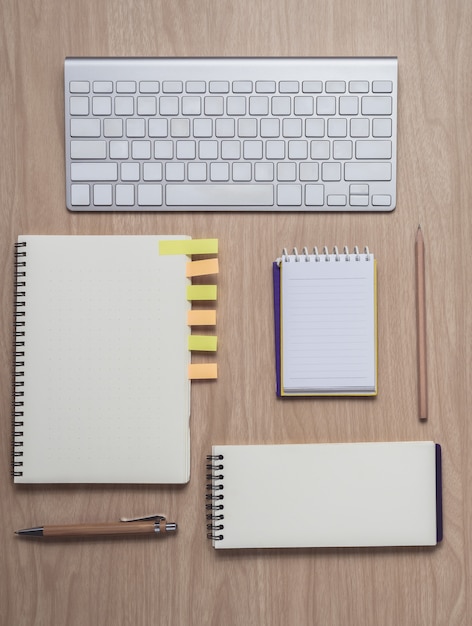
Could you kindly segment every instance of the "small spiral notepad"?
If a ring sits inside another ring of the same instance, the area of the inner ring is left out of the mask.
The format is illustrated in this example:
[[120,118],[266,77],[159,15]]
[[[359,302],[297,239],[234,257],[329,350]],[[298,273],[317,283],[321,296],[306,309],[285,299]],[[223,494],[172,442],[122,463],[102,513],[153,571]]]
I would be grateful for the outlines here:
[[286,252],[273,265],[276,350],[277,392],[279,396],[299,395],[377,395],[376,261],[373,254],[366,248],[361,252],[356,248],[350,253],[346,247],[341,253],[335,247],[331,253],[325,248],[319,252],[315,247],[311,254],[305,248],[300,255],[295,248],[291,255]]

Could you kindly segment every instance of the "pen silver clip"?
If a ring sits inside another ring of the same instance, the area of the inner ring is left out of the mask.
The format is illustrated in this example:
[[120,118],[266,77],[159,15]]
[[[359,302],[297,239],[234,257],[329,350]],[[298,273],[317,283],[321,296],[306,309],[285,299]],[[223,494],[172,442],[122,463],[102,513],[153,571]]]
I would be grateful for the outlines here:
[[156,522],[161,522],[166,520],[166,517],[160,514],[150,514],[152,515],[142,516],[131,518],[124,517],[120,518],[121,523],[122,522],[127,522],[148,521],[153,520]]

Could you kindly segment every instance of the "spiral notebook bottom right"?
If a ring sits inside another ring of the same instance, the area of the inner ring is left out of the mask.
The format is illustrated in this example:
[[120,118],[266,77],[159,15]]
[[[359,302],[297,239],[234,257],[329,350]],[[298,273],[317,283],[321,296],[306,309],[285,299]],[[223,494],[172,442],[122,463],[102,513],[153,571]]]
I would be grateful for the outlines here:
[[379,442],[265,445],[215,445],[208,457],[207,535],[215,549],[236,548],[290,548],[327,547],[433,546],[442,540],[442,506],[441,447],[432,441],[408,441],[404,442]]

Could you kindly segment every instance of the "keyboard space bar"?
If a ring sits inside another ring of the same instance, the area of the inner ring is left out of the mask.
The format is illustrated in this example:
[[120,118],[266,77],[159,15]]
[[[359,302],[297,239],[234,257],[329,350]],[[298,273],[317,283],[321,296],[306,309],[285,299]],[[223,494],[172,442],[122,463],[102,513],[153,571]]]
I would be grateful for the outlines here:
[[272,185],[252,184],[205,184],[195,185],[191,184],[179,185],[174,185],[168,184],[166,188],[166,206],[273,206],[274,192]]

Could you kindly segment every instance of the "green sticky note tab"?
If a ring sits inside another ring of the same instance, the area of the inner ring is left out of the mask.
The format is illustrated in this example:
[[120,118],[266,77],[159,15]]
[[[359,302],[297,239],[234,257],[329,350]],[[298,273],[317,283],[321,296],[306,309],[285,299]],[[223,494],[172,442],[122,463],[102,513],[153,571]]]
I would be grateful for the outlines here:
[[187,288],[187,300],[217,300],[217,285],[189,285]]
[[217,351],[217,336],[195,335],[190,335],[188,339],[188,349],[192,351]]
[[159,253],[162,255],[176,255],[181,254],[185,255],[204,254],[214,254],[218,253],[218,239],[191,239],[187,240],[159,240]]

